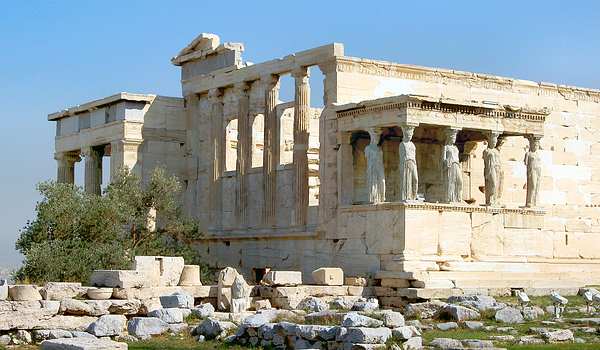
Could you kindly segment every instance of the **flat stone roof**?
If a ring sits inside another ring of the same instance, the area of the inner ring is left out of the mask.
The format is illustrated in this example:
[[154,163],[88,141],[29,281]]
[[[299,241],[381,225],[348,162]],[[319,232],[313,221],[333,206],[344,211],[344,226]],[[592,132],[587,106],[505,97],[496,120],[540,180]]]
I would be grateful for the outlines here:
[[96,109],[106,105],[108,105],[122,101],[147,102],[151,102],[158,96],[154,94],[140,94],[125,92],[121,92],[110,96],[95,100],[79,105],[71,107],[61,111],[53,113],[48,115],[48,120],[52,121],[77,114],[83,112]]

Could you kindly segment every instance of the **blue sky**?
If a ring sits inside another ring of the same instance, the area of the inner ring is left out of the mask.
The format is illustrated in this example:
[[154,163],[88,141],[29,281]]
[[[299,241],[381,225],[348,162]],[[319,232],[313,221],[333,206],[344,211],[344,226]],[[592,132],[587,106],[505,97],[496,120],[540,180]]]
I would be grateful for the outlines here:
[[225,41],[243,42],[246,46],[245,58],[256,63],[334,41],[344,43],[347,55],[373,58],[405,63],[448,68],[587,87],[600,88],[600,1],[460,1],[390,2],[278,1],[176,1],[65,1],[25,1],[5,3],[0,14],[0,148],[0,265],[17,264],[21,259],[13,248],[19,230],[32,215],[37,197],[34,187],[37,182],[54,177],[56,170],[53,154],[54,125],[46,120],[47,114],[78,103],[124,91],[180,96],[179,70],[168,61],[200,32],[215,32]]

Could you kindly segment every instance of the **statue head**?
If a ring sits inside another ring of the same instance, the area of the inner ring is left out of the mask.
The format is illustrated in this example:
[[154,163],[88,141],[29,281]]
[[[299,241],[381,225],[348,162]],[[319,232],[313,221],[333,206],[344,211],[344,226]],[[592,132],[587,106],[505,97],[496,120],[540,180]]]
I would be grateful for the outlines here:
[[402,142],[409,142],[411,141],[414,134],[414,127],[412,126],[404,126],[403,125],[402,130],[403,135]]
[[530,151],[532,152],[536,152],[539,148],[539,141],[540,141],[539,137],[536,137],[534,136],[529,138],[530,147]]
[[496,146],[497,149],[501,148],[504,143],[505,143],[506,139],[507,138],[502,135],[501,134],[498,138]]
[[498,133],[492,132],[488,134],[488,148],[491,149],[495,148],[497,146],[498,138]]
[[445,132],[445,144],[448,145],[452,145],[456,143],[456,139],[458,131],[459,130],[453,129],[446,129]]

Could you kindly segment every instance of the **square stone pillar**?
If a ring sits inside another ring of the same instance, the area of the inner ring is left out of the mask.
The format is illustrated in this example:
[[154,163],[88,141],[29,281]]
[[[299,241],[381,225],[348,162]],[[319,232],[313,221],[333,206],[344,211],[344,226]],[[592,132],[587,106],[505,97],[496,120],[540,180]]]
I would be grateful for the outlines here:
[[141,179],[142,178],[141,157],[139,150],[142,141],[138,140],[119,140],[111,142],[110,174],[112,183],[118,174],[119,169],[126,168],[133,174],[137,176]]
[[276,194],[277,178],[277,169],[279,161],[279,121],[276,112],[276,105],[278,101],[279,87],[279,76],[275,75],[269,75],[261,78],[265,88],[265,109],[263,166],[263,180],[264,185],[263,192],[264,196],[263,219],[263,225],[267,227],[274,227],[276,223],[276,206],[277,198]]
[[300,67],[292,72],[295,82],[294,119],[294,143],[293,150],[294,178],[295,209],[294,212],[294,225],[305,228],[307,223],[309,190],[308,179],[308,154],[310,111],[310,96],[309,75],[307,67]]
[[104,145],[99,147],[87,147],[82,149],[82,153],[85,158],[85,177],[84,188],[86,192],[99,195],[101,194],[102,174],[102,158],[104,154]]
[[55,154],[55,158],[57,161],[57,182],[61,183],[65,183],[74,184],[74,177],[75,173],[74,169],[75,163],[81,160],[78,154],[71,152],[60,152]]
[[338,196],[340,205],[348,206],[353,204],[354,190],[354,174],[353,159],[352,136],[352,132],[341,132],[339,138],[340,147],[337,153],[338,155]]

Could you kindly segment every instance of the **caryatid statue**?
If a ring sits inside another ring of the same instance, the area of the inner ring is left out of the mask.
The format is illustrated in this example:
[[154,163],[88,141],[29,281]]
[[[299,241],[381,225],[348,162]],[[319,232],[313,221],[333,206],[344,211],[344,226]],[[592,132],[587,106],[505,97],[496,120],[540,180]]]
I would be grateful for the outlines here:
[[536,136],[531,136],[529,139],[530,146],[528,151],[525,156],[524,162],[527,170],[527,182],[526,207],[536,207],[538,204],[539,191],[541,183],[541,179],[542,163],[539,148],[539,143],[540,137]]
[[[498,189],[498,193],[497,197],[498,201],[501,201],[502,199],[504,187],[504,168],[502,165],[501,157],[500,159],[501,165],[499,169],[499,178]],[[500,152],[501,152],[502,145],[505,143],[506,139],[507,138],[501,135],[498,138],[498,140],[496,145],[496,149]]]
[[458,130],[449,128],[445,130],[445,143],[442,150],[442,171],[444,190],[445,202],[452,203],[458,203],[462,201],[462,171],[459,156],[459,151],[455,143]]
[[500,185],[502,168],[500,154],[497,148],[498,133],[492,132],[488,135],[488,143],[487,147],[483,152],[484,168],[485,190],[485,195],[486,205],[489,206],[497,205],[500,194]]
[[369,202],[375,204],[385,202],[385,179],[383,159],[383,153],[378,144],[380,136],[376,129],[369,129],[370,140],[370,144],[365,147],[365,155],[367,163],[367,183],[369,195]]
[[402,141],[399,146],[399,154],[400,184],[400,200],[405,201],[411,201],[416,199],[418,187],[418,175],[416,157],[416,149],[412,139],[415,127],[410,125],[402,125],[402,130],[403,136]]

